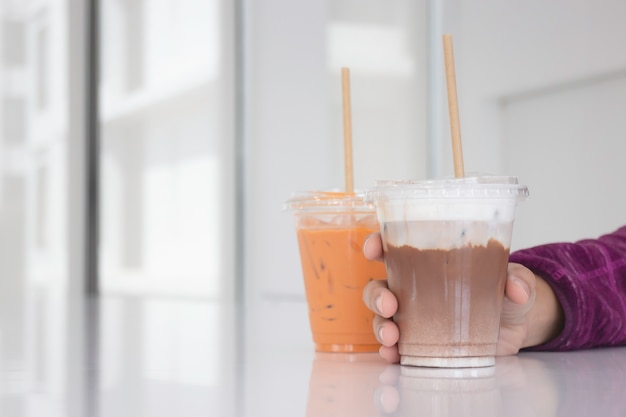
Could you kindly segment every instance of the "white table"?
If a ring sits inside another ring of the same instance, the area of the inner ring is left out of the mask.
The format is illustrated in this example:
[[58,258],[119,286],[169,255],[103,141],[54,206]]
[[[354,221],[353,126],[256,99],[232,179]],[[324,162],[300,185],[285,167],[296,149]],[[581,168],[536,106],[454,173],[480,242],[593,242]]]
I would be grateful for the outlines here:
[[42,291],[34,288],[14,297],[3,296],[0,320],[0,416],[14,417],[37,416],[92,416],[103,417],[178,416],[271,417],[384,416],[622,416],[626,415],[626,347],[562,353],[522,353],[513,357],[498,358],[495,367],[461,371],[409,368],[386,364],[375,354],[314,354],[311,343],[289,344],[290,332],[289,321],[279,322],[286,335],[281,339],[246,340],[227,330],[225,313],[207,301],[128,297],[110,297],[86,301],[72,300],[55,291]]
[[276,416],[299,415],[312,417],[333,416],[540,416],[626,416],[626,347],[563,353],[524,352],[516,356],[497,358],[496,367],[456,370],[417,368],[386,364],[374,354],[326,354],[304,355],[282,358],[277,356],[261,364],[249,365],[242,382],[248,394],[243,403],[246,416]]

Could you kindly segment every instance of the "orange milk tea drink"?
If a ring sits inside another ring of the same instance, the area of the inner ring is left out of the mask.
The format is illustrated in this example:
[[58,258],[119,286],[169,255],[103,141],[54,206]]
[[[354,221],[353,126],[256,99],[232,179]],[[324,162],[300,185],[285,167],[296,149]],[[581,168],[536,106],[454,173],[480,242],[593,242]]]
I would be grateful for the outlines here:
[[380,346],[373,332],[373,314],[362,302],[362,290],[369,280],[385,279],[385,268],[382,262],[366,260],[362,252],[362,247],[366,237],[379,229],[374,207],[363,202],[363,195],[332,192],[311,192],[293,195],[285,206],[294,213],[311,328],[316,352],[375,352]]

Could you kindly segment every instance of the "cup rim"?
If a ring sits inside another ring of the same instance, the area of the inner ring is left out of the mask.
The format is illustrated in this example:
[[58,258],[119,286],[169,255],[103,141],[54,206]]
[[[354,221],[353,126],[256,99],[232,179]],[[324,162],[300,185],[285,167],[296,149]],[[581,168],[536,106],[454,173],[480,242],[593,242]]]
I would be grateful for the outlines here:
[[378,180],[373,187],[367,189],[365,198],[367,202],[373,203],[381,199],[387,200],[396,199],[416,198],[433,199],[439,198],[443,199],[456,198],[464,199],[497,198],[515,198],[520,201],[529,197],[528,187],[518,183],[517,177],[511,176],[501,176],[485,174],[473,174],[461,178],[451,177],[445,177],[436,179],[416,180]]
[[289,210],[295,212],[318,211],[342,212],[346,211],[353,212],[375,212],[375,206],[370,202],[365,202],[365,192],[361,190],[357,190],[353,193],[348,193],[336,190],[311,190],[292,193],[288,200],[283,203],[283,210]]

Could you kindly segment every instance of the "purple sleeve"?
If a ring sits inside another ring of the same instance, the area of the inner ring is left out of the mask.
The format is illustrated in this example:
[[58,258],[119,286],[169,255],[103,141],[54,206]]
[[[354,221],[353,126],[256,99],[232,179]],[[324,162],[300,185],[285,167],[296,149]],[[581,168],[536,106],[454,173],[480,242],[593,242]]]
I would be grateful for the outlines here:
[[546,281],[554,291],[563,309],[565,319],[564,328],[560,335],[547,343],[531,348],[533,350],[545,350],[562,351],[605,346],[626,345],[626,226],[610,234],[604,235],[597,239],[582,240],[575,243],[558,243],[543,245],[515,252],[510,255],[510,262],[519,263],[527,267]]

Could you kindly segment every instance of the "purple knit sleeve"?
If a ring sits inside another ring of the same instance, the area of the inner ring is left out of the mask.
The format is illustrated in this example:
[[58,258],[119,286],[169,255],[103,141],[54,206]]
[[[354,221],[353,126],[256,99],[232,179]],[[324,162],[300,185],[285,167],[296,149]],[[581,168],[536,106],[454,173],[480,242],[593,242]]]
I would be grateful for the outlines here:
[[510,255],[510,262],[519,263],[527,267],[546,281],[554,291],[563,309],[565,319],[564,328],[560,335],[547,343],[531,348],[531,350],[547,350],[562,351],[605,346],[626,345],[626,226],[612,233],[593,239],[582,240],[575,243],[558,243],[543,245],[515,252]]

